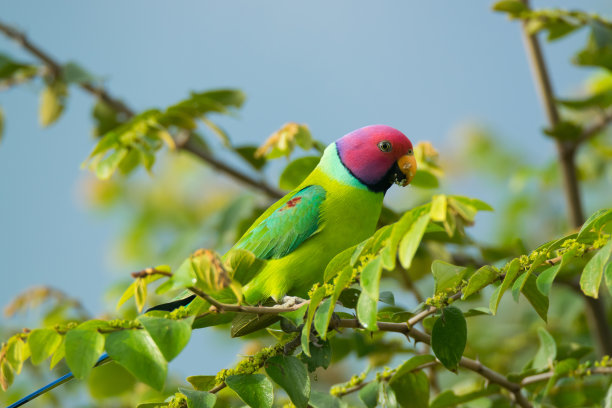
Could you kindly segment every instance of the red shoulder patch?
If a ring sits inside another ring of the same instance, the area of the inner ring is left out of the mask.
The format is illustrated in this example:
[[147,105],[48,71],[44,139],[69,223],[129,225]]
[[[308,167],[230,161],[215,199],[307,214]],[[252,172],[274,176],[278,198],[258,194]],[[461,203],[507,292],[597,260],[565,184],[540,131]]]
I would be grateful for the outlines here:
[[302,199],[302,197],[298,197],[300,196],[296,197],[295,197],[286,202],[285,205],[278,211],[282,211],[291,208],[295,207]]

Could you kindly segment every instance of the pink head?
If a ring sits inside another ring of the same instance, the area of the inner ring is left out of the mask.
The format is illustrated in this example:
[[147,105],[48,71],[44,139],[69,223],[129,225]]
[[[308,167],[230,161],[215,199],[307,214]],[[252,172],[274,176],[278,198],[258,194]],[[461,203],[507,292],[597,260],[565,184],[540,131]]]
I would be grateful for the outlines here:
[[412,179],[416,171],[416,162],[413,155],[412,143],[403,133],[391,127],[383,125],[374,125],[361,128],[349,133],[336,141],[337,150],[341,161],[351,174],[372,191],[385,192],[394,182],[402,186],[407,185]]

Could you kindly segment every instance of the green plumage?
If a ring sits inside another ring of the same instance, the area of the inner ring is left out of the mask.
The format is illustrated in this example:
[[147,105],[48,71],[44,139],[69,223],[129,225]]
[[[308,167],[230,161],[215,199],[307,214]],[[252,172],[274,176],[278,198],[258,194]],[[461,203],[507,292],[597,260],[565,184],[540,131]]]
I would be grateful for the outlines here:
[[383,193],[372,192],[349,173],[340,161],[334,143],[326,149],[318,166],[298,187],[274,204],[259,217],[234,247],[252,251],[258,258],[267,260],[266,264],[256,277],[245,287],[245,298],[247,302],[253,304],[271,297],[278,300],[286,294],[304,296],[314,283],[321,281],[327,263],[339,252],[368,238],[374,231],[382,209]]
[[324,188],[318,185],[312,185],[304,188],[296,193],[280,207],[275,210],[271,214],[248,231],[237,243],[234,248],[249,250],[255,254],[258,258],[266,260],[271,259],[279,259],[289,254],[307,239],[318,231],[321,217],[321,205],[325,198],[326,192]]

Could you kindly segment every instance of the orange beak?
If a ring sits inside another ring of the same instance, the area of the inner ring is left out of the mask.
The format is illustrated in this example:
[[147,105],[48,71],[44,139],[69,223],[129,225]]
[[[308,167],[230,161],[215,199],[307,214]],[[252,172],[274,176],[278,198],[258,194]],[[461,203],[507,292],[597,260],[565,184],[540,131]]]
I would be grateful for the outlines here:
[[405,175],[405,179],[398,184],[403,187],[407,185],[411,182],[415,175],[417,170],[417,165],[416,160],[413,154],[408,154],[399,158],[397,162],[399,168],[401,172]]

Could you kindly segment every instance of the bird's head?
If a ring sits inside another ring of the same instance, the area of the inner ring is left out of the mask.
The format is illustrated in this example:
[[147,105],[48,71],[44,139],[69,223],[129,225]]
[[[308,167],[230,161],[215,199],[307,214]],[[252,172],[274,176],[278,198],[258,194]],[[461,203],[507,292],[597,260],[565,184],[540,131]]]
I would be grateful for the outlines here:
[[416,161],[414,157],[412,143],[403,133],[391,127],[383,125],[374,125],[361,128],[349,133],[335,142],[341,162],[351,174],[372,191],[384,192],[394,183],[404,187],[410,183],[416,172]]

